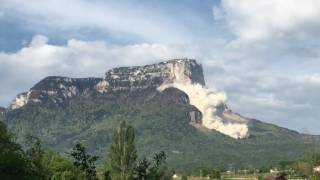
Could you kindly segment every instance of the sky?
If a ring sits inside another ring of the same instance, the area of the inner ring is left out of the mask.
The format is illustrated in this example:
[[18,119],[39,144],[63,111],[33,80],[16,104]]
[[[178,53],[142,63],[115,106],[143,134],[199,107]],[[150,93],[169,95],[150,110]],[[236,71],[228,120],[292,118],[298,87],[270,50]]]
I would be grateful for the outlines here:
[[45,77],[51,75],[78,77],[102,77],[108,69],[119,66],[144,65],[174,58],[194,58],[203,65],[207,86],[221,90],[227,93],[229,107],[242,115],[306,133],[320,134],[320,59],[320,1],[314,0],[179,0],[50,0],[0,0],[0,106],[7,107],[17,94],[28,90],[36,83]]

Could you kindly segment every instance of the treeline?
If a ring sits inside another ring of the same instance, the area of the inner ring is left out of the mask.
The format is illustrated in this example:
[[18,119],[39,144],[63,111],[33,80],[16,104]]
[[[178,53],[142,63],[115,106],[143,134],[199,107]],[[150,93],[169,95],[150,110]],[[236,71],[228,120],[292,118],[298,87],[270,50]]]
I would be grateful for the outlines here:
[[46,150],[42,147],[41,141],[37,137],[29,136],[26,139],[25,144],[21,145],[16,143],[13,135],[9,132],[4,123],[0,122],[0,179],[3,180],[86,180],[98,180],[100,179],[107,180],[166,180],[172,178],[173,172],[168,170],[166,163],[166,154],[162,151],[155,153],[153,157],[148,158],[144,157],[138,160],[137,152],[134,141],[135,137],[134,129],[123,121],[114,132],[113,141],[103,167],[97,171],[96,163],[99,157],[88,153],[82,144],[76,143],[73,148],[68,154],[67,158],[54,151]]
[[[37,137],[31,136],[26,137],[25,144],[16,144],[13,133],[9,132],[4,123],[0,122],[0,180],[167,180],[171,179],[175,173],[166,166],[166,162],[167,156],[163,151],[157,152],[151,157],[138,157],[135,145],[135,133],[133,128],[125,122],[121,122],[118,128],[115,129],[112,139],[112,143],[108,150],[106,159],[88,153],[83,145],[79,143],[75,144],[70,152],[63,156],[56,152],[44,149],[40,141]],[[286,161],[280,162],[277,168],[281,176],[289,178],[304,178],[314,180],[320,180],[320,173],[314,171],[314,167],[320,166],[320,153],[306,153],[303,157],[296,161]],[[188,170],[176,173],[180,174],[180,178],[184,180],[191,176],[195,176],[213,179],[220,179],[222,175],[218,169],[203,167],[192,171]],[[272,167],[258,168],[246,168],[246,174],[268,174]],[[97,166],[98,159],[103,166]]]
[[282,174],[289,178],[301,178],[313,180],[320,180],[320,171],[315,169],[316,167],[320,167],[320,153],[316,152],[307,152],[299,159],[295,161],[283,161],[279,163],[279,168]]

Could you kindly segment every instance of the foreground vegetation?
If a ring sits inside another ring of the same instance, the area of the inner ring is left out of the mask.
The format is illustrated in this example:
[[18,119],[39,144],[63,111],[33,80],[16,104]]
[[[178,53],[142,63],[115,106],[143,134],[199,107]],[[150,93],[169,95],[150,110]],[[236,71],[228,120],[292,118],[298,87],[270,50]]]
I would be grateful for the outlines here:
[[[255,120],[250,120],[250,137],[245,139],[237,140],[224,135],[216,131],[202,131],[190,125],[188,114],[193,107],[183,101],[186,97],[183,92],[173,88],[160,92],[154,89],[145,89],[137,91],[125,91],[118,93],[91,94],[87,96],[75,97],[58,106],[47,101],[40,105],[30,103],[21,108],[8,112],[3,116],[3,120],[11,131],[16,135],[18,143],[24,144],[24,137],[29,134],[39,137],[44,147],[60,153],[65,157],[65,153],[72,149],[75,142],[79,142],[86,147],[87,152],[99,156],[97,163],[103,163],[109,153],[112,142],[113,130],[119,126],[119,122],[126,121],[135,129],[135,143],[138,148],[137,155],[141,157],[152,157],[154,153],[162,150],[166,153],[168,166],[179,172],[192,171],[196,172],[205,167],[217,168],[224,171],[230,168],[245,169],[249,164],[255,167],[270,166],[284,160],[294,160],[302,155],[305,151],[309,151],[315,148],[320,149],[320,138],[316,136],[309,136]],[[49,83],[42,86],[50,87]]]
[[[256,168],[252,166],[241,170],[232,169],[221,171],[216,168],[209,168],[203,167],[196,170],[184,171],[169,169],[166,163],[167,155],[162,151],[156,153],[150,158],[143,157],[139,159],[135,145],[135,134],[134,129],[123,121],[118,128],[115,129],[110,147],[106,147],[109,151],[106,159],[102,160],[98,163],[99,157],[88,153],[85,147],[81,143],[76,143],[70,152],[62,155],[53,151],[44,149],[39,139],[33,136],[27,136],[25,144],[20,145],[15,142],[13,134],[9,132],[4,124],[0,121],[0,180],[28,179],[33,180],[79,180],[96,180],[100,179],[109,180],[165,180],[174,178],[186,180],[207,179],[231,179],[235,178],[258,179],[262,179],[273,174],[268,173],[271,167],[264,167]],[[320,174],[315,172],[313,168],[320,165],[320,153],[308,153],[298,160],[290,161],[284,161],[271,168],[277,169],[276,174],[289,178],[306,178],[316,180],[320,180]]]
[[81,143],[76,143],[70,153],[68,153],[69,158],[64,157],[57,153],[52,151],[44,150],[39,139],[35,137],[31,136],[26,137],[26,142],[23,149],[21,145],[17,144],[14,140],[13,135],[9,132],[4,124],[0,121],[0,180],[17,180],[22,179],[29,180],[44,180],[48,179],[55,180],[96,180],[100,179],[111,180],[148,180],[171,179],[172,175],[165,166],[166,156],[163,151],[156,153],[152,159],[143,158],[137,162],[137,152],[134,143],[134,130],[124,122],[121,123],[119,128],[114,131],[113,141],[108,158],[102,167],[101,165],[98,173],[96,163],[99,157],[97,156],[88,154],[85,147]]

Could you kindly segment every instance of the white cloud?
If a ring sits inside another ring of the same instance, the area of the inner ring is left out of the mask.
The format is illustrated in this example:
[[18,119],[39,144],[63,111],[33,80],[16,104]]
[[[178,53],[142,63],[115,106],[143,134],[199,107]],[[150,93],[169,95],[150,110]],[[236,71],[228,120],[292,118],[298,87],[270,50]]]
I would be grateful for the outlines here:
[[176,52],[161,44],[146,44],[148,43],[120,46],[111,46],[102,41],[89,42],[72,39],[68,41],[66,45],[61,46],[48,44],[48,38],[41,35],[36,35],[32,40],[28,46],[21,49],[15,53],[10,53],[0,52],[0,71],[1,77],[0,82],[4,88],[1,88],[0,93],[0,101],[2,105],[8,104],[11,99],[17,94],[28,89],[38,81],[47,76],[52,75],[56,75],[76,77],[87,77],[92,76],[103,77],[105,72],[111,68],[118,66],[141,65],[173,57],[179,57]]
[[[320,98],[318,94],[320,87],[319,76],[315,74],[296,76],[273,74],[270,72],[267,74],[263,73],[254,75],[234,74],[227,74],[225,78],[217,77],[216,83],[228,93],[230,99],[229,104],[233,110],[249,117],[271,122],[278,125],[310,133],[311,132],[319,134],[318,128],[320,124],[318,120],[320,113],[316,110],[320,105]],[[233,79],[232,82],[228,81],[230,75]]]
[[[69,40],[65,45],[51,45],[46,37],[38,35],[34,37],[29,45],[14,53],[0,52],[0,59],[0,101],[1,105],[8,105],[16,94],[27,90],[44,77],[51,75],[78,77],[103,77],[105,72],[111,68],[119,66],[142,65],[156,62],[172,58],[186,57],[195,58],[203,64],[206,81],[209,87],[215,86],[220,90],[226,91],[229,98],[228,104],[237,112],[253,117],[302,131],[306,129],[314,133],[320,133],[315,127],[319,127],[320,125],[317,119],[320,115],[317,110],[320,101],[318,93],[320,86],[320,80],[318,72],[319,62],[317,58],[312,58],[307,61],[296,61],[292,63],[280,52],[276,55],[268,56],[270,49],[258,53],[254,48],[248,49],[241,49],[233,47],[229,47],[227,42],[219,41],[208,43],[177,45],[151,44],[146,43],[118,46],[111,45],[103,41],[82,41],[74,39]],[[289,73],[284,71],[284,67],[300,73]],[[281,61],[270,61],[270,57],[274,60],[281,59]],[[315,71],[311,70],[310,66],[315,67]],[[304,122],[303,120],[314,124],[312,125]]]
[[214,7],[214,16],[219,19],[223,18],[236,36],[241,40],[250,42],[258,40],[275,39],[279,38],[281,39],[292,38],[291,36],[298,39],[303,39],[311,35],[309,34],[314,32],[314,28],[320,29],[320,1],[316,0],[243,0],[222,0],[220,7]]
[[102,1],[70,0],[67,1],[63,0],[30,0],[26,1],[22,0],[1,0],[0,12],[2,10],[12,17],[18,17],[18,21],[23,21],[24,24],[28,24],[28,29],[38,28],[46,31],[51,31],[60,32],[64,30],[73,32],[81,29],[85,29],[84,31],[98,30],[101,33],[105,33],[112,38],[117,39],[124,39],[128,37],[136,39],[141,39],[145,42],[179,42],[189,40],[185,37],[191,38],[192,36],[187,28],[182,25],[176,20],[159,13],[158,11],[152,10],[145,10],[144,7],[136,3],[120,3],[114,0]]
[[[320,25],[320,1],[316,0],[221,0],[221,4],[213,9],[216,22],[207,21],[206,17],[193,7],[181,10],[186,12],[183,17],[177,17],[177,13],[150,7],[143,3],[139,4],[129,1],[125,3],[113,0],[102,1],[70,0],[66,1],[62,0],[2,0],[0,7],[0,17],[11,23],[21,25],[32,32],[40,32],[64,39],[69,39],[65,45],[52,45],[46,36],[35,36],[31,42],[27,41],[23,42],[24,47],[13,53],[0,52],[0,105],[7,105],[16,94],[26,90],[41,79],[49,75],[59,75],[77,77],[97,76],[102,77],[104,72],[113,67],[118,66],[140,65],[151,63],[165,59],[183,57],[195,58],[202,62],[204,66],[206,82],[210,86],[215,85],[218,89],[226,90],[229,98],[229,103],[234,110],[250,117],[254,117],[299,130],[308,129],[312,132],[320,133],[316,127],[320,126],[318,120],[320,115],[317,111],[320,101],[318,93],[320,87],[319,83]],[[92,31],[97,32],[105,32],[106,41],[83,41],[72,38],[75,32]],[[118,39],[126,45],[118,46],[110,43],[114,39]],[[208,36],[220,37],[213,43]],[[125,44],[129,42],[147,42],[149,43]],[[185,43],[196,39],[199,43]],[[173,42],[184,43],[179,45],[168,44]],[[71,33],[64,37],[63,32]],[[4,27],[5,32],[12,30]],[[314,125],[309,125],[305,122],[314,123]],[[134,41],[129,40],[134,37]],[[180,4],[176,6],[181,8]]]
[[[144,63],[174,56],[174,53],[169,50],[166,46],[159,44],[146,44],[148,43],[120,46],[108,46],[104,41],[95,41],[89,42],[72,39],[68,41],[65,46],[52,45],[48,44],[48,38],[44,36],[38,35],[32,39],[29,46],[23,48],[15,53],[6,53],[4,52],[0,53],[0,63],[3,65],[11,66],[15,72],[24,71],[32,71],[37,70],[41,72],[45,72],[46,74],[59,73],[66,75],[78,77],[81,76],[100,75],[109,68],[122,65],[144,64]],[[79,71],[81,68],[82,72]]]
[[224,61],[231,59],[241,65],[231,64],[226,68],[226,72],[223,77],[213,77],[210,81],[214,82],[228,93],[231,107],[245,115],[274,123],[283,126],[308,132],[320,133],[317,129],[320,125],[318,121],[320,115],[316,109],[320,106],[320,99],[317,93],[320,88],[319,79],[319,72],[317,68],[320,64],[319,60],[320,22],[320,1],[314,0],[237,0],[222,0],[219,6],[213,8],[215,18],[219,21],[223,21],[230,31],[235,36],[231,43],[227,44],[227,50],[222,53],[222,58]]
[[36,37],[35,35],[30,43],[31,48],[32,47],[43,46],[47,44],[49,40],[46,36],[40,35],[36,35]]

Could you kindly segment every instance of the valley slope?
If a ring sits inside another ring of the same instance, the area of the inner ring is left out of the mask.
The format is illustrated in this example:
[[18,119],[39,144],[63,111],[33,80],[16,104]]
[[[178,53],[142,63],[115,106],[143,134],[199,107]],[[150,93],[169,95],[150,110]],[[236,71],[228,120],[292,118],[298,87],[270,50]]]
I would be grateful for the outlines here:
[[292,160],[300,156],[307,151],[312,151],[319,148],[320,138],[316,136],[301,134],[297,132],[253,119],[243,117],[229,110],[225,104],[219,104],[216,108],[216,114],[223,122],[240,121],[248,127],[249,131],[248,137],[242,138],[233,138],[214,129],[210,129],[203,125],[203,113],[196,107],[191,105],[189,96],[184,92],[174,87],[169,87],[160,92],[158,89],[160,85],[178,80],[205,85],[202,68],[195,60],[183,59],[185,60],[175,60],[147,66],[115,68],[107,72],[105,78],[91,78],[75,79],[63,77],[48,77],[42,80],[28,91],[19,95],[1,117],[8,126],[17,136],[18,141],[22,143],[24,135],[31,134],[38,136],[46,146],[63,153],[68,152],[75,142],[80,142],[87,146],[89,151],[103,157],[107,154],[112,137],[113,129],[117,127],[121,121],[125,120],[135,128],[136,134],[136,146],[141,156],[147,156],[163,150],[167,153],[169,166],[178,169],[195,169],[204,166],[226,168],[230,167],[267,166],[285,160]]

